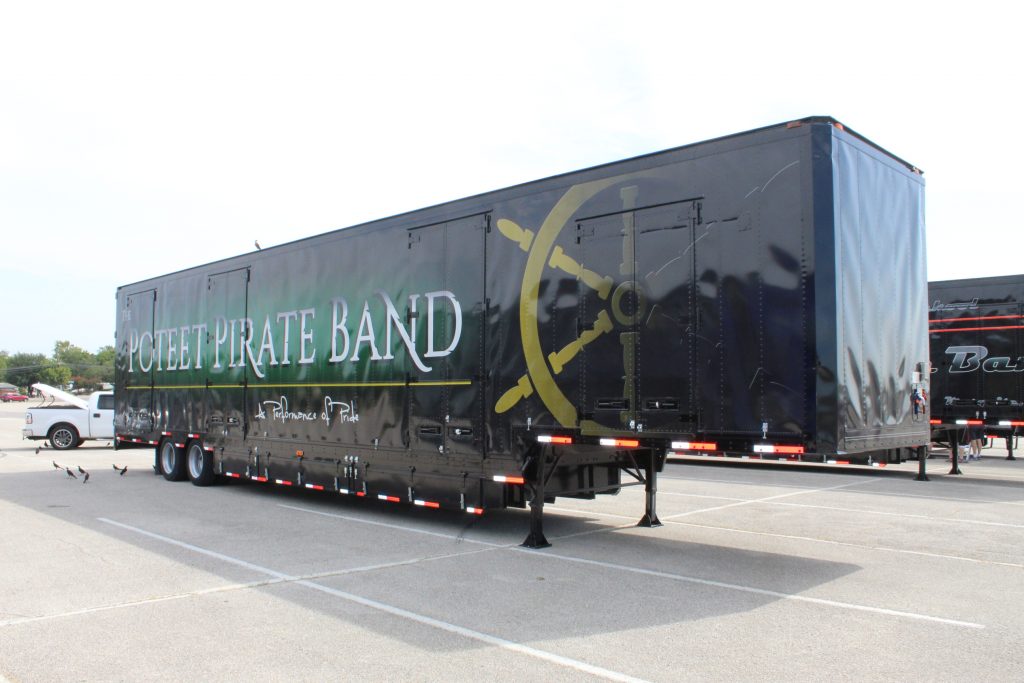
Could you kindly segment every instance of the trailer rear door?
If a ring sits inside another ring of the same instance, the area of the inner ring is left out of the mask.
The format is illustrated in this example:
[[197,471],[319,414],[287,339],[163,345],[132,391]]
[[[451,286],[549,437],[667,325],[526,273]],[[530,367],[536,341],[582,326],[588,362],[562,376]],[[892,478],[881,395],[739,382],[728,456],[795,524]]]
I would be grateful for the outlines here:
[[699,213],[696,201],[685,201],[582,220],[576,226],[582,268],[612,280],[611,286],[593,287],[594,277],[579,280],[579,320],[576,333],[583,347],[578,399],[583,431],[597,433],[626,430],[641,432],[690,433],[694,430],[696,390],[692,342],[696,323],[694,303],[694,227]]
[[1000,404],[1021,400],[1024,371],[1022,364],[1022,342],[1024,327],[1024,307],[1014,302],[980,303],[963,311],[932,313],[929,321],[933,370],[932,391],[933,413],[952,419],[959,417],[983,417],[986,408],[994,414],[1001,414]]
[[156,364],[154,341],[154,314],[156,294],[155,288],[125,296],[121,312],[121,329],[126,331],[120,340],[121,371],[124,379],[124,393],[119,395],[116,408],[117,430],[136,435],[147,434],[153,430],[153,394],[154,372]]

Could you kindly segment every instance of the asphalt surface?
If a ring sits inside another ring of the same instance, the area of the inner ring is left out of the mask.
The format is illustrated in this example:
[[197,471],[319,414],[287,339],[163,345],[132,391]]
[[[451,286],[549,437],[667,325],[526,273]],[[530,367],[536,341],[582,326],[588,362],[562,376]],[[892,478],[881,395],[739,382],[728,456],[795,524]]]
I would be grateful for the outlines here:
[[713,465],[704,460],[673,460],[659,479],[658,513],[665,526],[653,529],[633,527],[644,511],[641,487],[593,501],[561,500],[547,508],[546,531],[554,547],[538,551],[519,548],[529,528],[526,510],[490,511],[479,517],[254,483],[199,488],[153,476],[150,451],[115,451],[103,441],[62,453],[19,438],[24,405],[0,404],[0,681],[350,680],[453,681],[518,680],[840,680],[1017,681],[1024,663],[1024,460],[1010,462],[994,447],[955,477],[944,460],[929,460],[930,482],[915,481],[915,463],[878,469],[859,467]]

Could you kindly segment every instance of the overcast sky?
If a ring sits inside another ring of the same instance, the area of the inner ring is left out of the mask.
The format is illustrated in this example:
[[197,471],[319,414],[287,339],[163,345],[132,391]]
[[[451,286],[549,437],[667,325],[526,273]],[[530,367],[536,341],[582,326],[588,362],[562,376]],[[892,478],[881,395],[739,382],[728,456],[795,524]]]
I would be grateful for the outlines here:
[[267,246],[525,181],[810,115],[830,115],[925,171],[930,280],[1021,273],[1019,164],[1024,155],[1020,122],[1020,39],[1016,24],[981,2],[948,11],[944,3],[702,2],[383,2],[379,3],[147,2],[3,2],[0,11],[0,350],[51,353],[56,340],[65,339],[92,351],[113,342],[116,286],[251,250],[255,238]]

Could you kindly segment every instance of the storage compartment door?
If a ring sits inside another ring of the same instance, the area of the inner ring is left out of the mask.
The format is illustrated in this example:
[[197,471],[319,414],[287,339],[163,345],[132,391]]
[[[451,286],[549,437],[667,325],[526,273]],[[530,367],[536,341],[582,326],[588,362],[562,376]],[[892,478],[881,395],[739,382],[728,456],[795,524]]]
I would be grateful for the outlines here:
[[[588,219],[578,223],[580,271],[576,342],[567,351],[579,351],[583,360],[578,389],[578,408],[584,433],[597,434],[623,431],[689,433],[696,422],[693,341],[697,324],[694,303],[693,227],[697,219],[696,203],[687,201]],[[552,363],[558,363],[560,354],[552,354]],[[558,252],[553,258],[563,259],[567,256]]]
[[203,318],[208,325],[203,362],[206,373],[205,410],[207,432],[220,437],[244,438],[247,423],[246,410],[247,360],[245,356],[245,341],[252,332],[252,324],[247,315],[247,293],[249,278],[248,267],[209,276],[204,301],[205,314]]
[[[577,397],[581,431],[585,434],[618,433],[636,428],[636,363],[638,315],[642,306],[642,295],[635,280],[634,227],[634,212],[625,212],[582,221],[577,225],[578,255],[581,275],[578,279],[578,313],[576,325],[576,341],[550,357],[555,372],[577,352],[581,360]],[[557,248],[552,260],[562,260],[568,257]]]
[[406,314],[414,323],[418,363],[411,358],[408,367],[410,444],[413,451],[434,452],[448,456],[461,455],[483,456],[482,343],[486,299],[484,291],[484,244],[487,216],[479,215],[409,230],[410,268],[414,291],[421,294]]
[[[694,283],[695,246],[693,236],[698,214],[695,203],[686,202],[637,211],[634,218],[636,267],[632,297],[637,319],[635,360],[637,405],[637,421],[644,432],[692,433],[696,427],[696,380],[694,350],[698,322],[695,310]],[[615,316],[617,302],[613,293],[612,309]]]

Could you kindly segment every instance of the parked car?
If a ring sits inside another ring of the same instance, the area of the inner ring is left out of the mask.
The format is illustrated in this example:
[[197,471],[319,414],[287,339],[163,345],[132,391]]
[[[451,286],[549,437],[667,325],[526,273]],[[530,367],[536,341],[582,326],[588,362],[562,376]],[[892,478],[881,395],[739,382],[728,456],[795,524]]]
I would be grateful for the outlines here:
[[17,393],[10,392],[0,395],[0,401],[5,402],[13,402],[26,401],[28,400],[28,396]]

